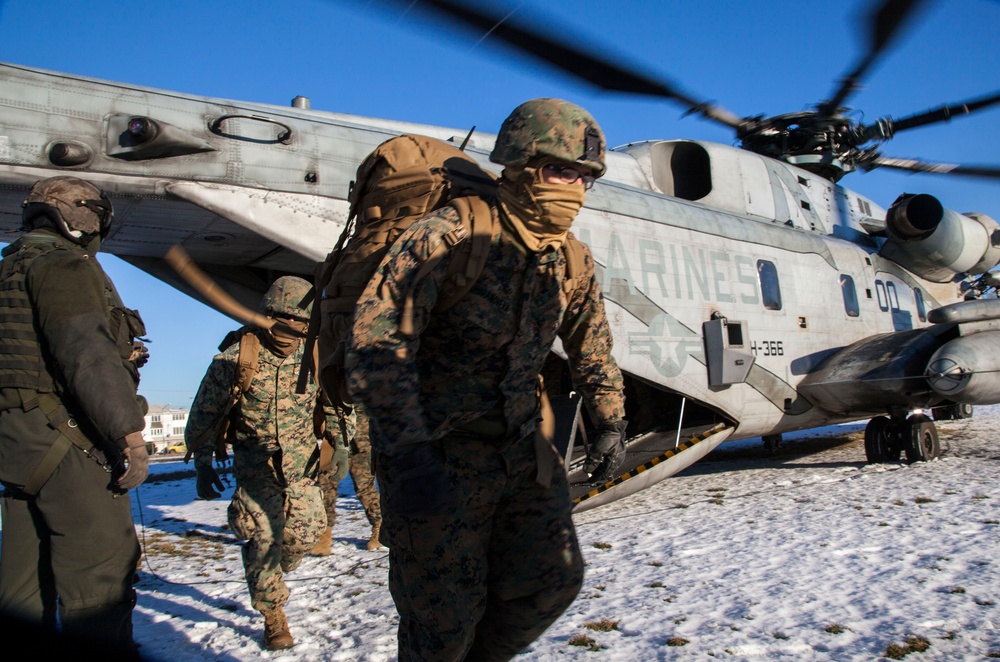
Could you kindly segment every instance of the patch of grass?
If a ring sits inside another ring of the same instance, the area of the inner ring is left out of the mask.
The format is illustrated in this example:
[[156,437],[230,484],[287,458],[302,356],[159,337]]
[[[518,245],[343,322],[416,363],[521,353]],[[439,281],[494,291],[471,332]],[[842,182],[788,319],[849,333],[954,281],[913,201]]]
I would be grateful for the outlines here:
[[901,660],[910,652],[905,646],[895,643],[890,643],[887,647],[885,654],[886,657],[892,660]]
[[716,505],[723,505],[725,501],[721,498],[717,497],[712,499],[711,498],[710,502]]
[[676,647],[680,647],[685,645],[689,643],[689,640],[677,636],[673,636],[666,640],[666,646]]
[[937,501],[933,499],[928,497],[924,497],[920,496],[915,498],[914,502],[918,504],[933,503]]
[[983,599],[975,599],[975,603],[978,605],[983,606],[992,606],[996,603],[994,601]]
[[948,592],[952,594],[962,594],[966,593],[966,589],[965,588],[960,586],[958,586],[951,588]]
[[596,641],[587,635],[577,634],[572,637],[568,640],[568,644],[572,646],[584,647],[591,651],[596,652],[603,649]]
[[983,523],[989,525],[995,525],[1000,524],[1000,521],[993,519],[989,520],[984,520]]
[[716,487],[714,488],[708,488],[707,491],[711,493],[712,492],[717,492],[719,493],[728,491],[727,490],[727,488],[723,487]]
[[840,634],[846,631],[848,629],[841,625],[833,623],[828,625],[824,628],[825,632],[832,634]]
[[895,660],[903,659],[908,653],[918,652],[922,653],[929,649],[931,644],[926,638],[916,635],[912,635],[907,638],[905,643],[901,644],[893,642],[888,645],[885,653],[885,657]]
[[893,503],[893,505],[900,506],[904,505],[904,502],[901,500],[895,500]]
[[600,542],[595,542],[591,545],[595,548],[600,549],[609,549],[613,547],[610,543]]
[[652,583],[647,586],[650,588],[663,588],[665,587],[662,583],[657,581]]
[[662,567],[664,563],[657,561],[651,561],[647,563],[649,564],[648,565],[655,567]]
[[988,499],[990,498],[988,495],[984,494],[977,494],[972,497],[973,499],[980,500]]
[[617,630],[619,621],[614,621],[605,618],[598,621],[585,622],[584,627],[593,631],[608,632],[613,630]]
[[685,509],[689,507],[689,505],[685,504],[678,503],[673,506],[673,508],[678,509]]
[[790,637],[784,633],[779,631],[776,631],[772,633],[773,638],[779,640],[788,640]]

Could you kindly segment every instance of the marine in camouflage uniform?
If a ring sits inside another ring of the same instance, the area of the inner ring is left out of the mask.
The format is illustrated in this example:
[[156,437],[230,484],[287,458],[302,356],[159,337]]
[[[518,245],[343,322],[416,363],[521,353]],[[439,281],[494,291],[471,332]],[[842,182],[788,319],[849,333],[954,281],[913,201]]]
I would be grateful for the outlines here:
[[[135,658],[131,616],[135,601],[133,578],[140,553],[127,492],[145,480],[149,460],[142,435],[144,402],[136,396],[140,367],[149,355],[135,338],[145,333],[139,314],[124,307],[113,284],[94,257],[112,222],[112,202],[94,185],[74,177],[54,177],[34,184],[23,207],[24,235],[4,249],[0,270],[0,480],[4,488],[0,504],[3,532],[0,556],[0,617],[55,631],[58,623],[70,640],[99,639],[106,658]],[[30,650],[32,641],[22,641],[21,650]]]
[[[568,301],[562,286],[568,264],[560,247],[594,177],[604,174],[604,139],[595,121],[585,110],[561,100],[539,99],[520,105],[503,124],[491,160],[506,165],[492,212],[498,219],[485,269],[463,299],[445,312],[433,312],[453,251],[418,281],[427,257],[460,222],[456,209],[447,206],[415,223],[395,242],[359,301],[347,361],[349,387],[370,414],[383,509],[382,537],[390,549],[390,589],[400,616],[398,651],[400,660],[507,660],[526,648],[569,606],[582,585],[583,563],[573,524],[565,469],[553,446],[536,435],[540,417],[538,376],[556,337],[568,354],[572,378],[600,432],[591,468],[613,465],[623,449],[624,409],[621,375],[611,355],[612,341],[590,251],[585,249],[582,282]],[[413,292],[413,334],[404,334],[399,327],[404,301]]]
[[318,556],[326,556],[332,553],[332,530],[336,521],[336,507],[339,484],[349,473],[355,488],[355,493],[372,528],[372,533],[366,545],[367,550],[375,550],[381,547],[379,540],[381,521],[381,511],[378,492],[372,469],[372,456],[369,435],[369,420],[362,407],[355,406],[351,413],[344,416],[344,426],[350,440],[348,444],[341,443],[342,434],[338,434],[324,442],[321,451],[320,471],[318,481],[322,491],[328,526],[310,554]]
[[[242,555],[252,606],[265,616],[265,646],[270,649],[288,648],[294,644],[282,609],[290,594],[282,575],[295,569],[315,544],[327,523],[321,492],[311,475],[318,448],[314,418],[318,392],[314,382],[309,381],[304,393],[295,392],[304,355],[304,342],[297,335],[256,328],[250,330],[261,343],[257,367],[248,389],[240,395],[229,416],[234,459],[234,472],[237,486],[227,514],[230,526],[237,538],[245,540]],[[239,382],[240,342],[235,342],[213,359],[194,400],[185,433],[187,447],[193,451],[198,475],[198,493],[205,499],[219,496],[211,488],[212,484],[222,488],[212,464],[215,442],[199,444],[221,420]],[[298,277],[281,277],[271,287],[261,303],[261,312],[304,334],[310,309],[299,305],[312,286]],[[332,408],[324,409],[326,429],[334,433],[338,428]]]

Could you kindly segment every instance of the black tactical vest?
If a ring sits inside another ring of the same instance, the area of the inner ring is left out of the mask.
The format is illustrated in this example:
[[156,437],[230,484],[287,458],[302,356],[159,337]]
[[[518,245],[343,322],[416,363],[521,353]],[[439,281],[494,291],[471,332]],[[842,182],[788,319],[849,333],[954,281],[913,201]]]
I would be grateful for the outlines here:
[[[2,251],[3,259],[0,263],[0,388],[23,388],[42,393],[59,391],[51,372],[45,365],[45,353],[39,341],[40,334],[35,326],[33,311],[26,290],[26,274],[34,261],[53,252],[82,250],[59,237],[45,233],[28,233]],[[134,338],[144,334],[145,330],[138,312],[125,308],[109,278],[95,265],[102,273],[111,333],[115,339],[124,364],[138,386],[138,372],[134,364],[128,361]]]
[[39,392],[52,392],[56,389],[52,377],[45,368],[38,330],[35,328],[33,312],[25,287],[26,273],[32,262],[43,255],[59,250],[67,250],[55,236],[28,233],[2,251],[3,259],[0,263],[0,388],[7,387],[30,389]]

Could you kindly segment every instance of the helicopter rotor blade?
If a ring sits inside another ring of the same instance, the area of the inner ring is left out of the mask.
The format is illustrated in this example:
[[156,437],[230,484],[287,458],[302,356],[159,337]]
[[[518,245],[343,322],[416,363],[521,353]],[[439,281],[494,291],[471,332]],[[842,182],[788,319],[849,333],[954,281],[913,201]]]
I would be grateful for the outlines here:
[[888,117],[880,119],[875,123],[863,129],[866,139],[887,140],[898,132],[936,123],[949,121],[954,117],[972,113],[977,111],[1000,103],[1000,90],[984,96],[949,105],[945,105],[906,117],[898,119]]
[[881,167],[916,172],[986,178],[991,179],[1000,179],[1000,166],[969,166],[957,164],[937,163],[911,159],[906,159],[880,156],[864,164],[860,164],[862,168],[869,171],[877,167]]
[[903,25],[917,13],[917,7],[927,0],[883,0],[880,8],[869,15],[870,27],[868,50],[859,60],[853,71],[842,78],[839,86],[830,99],[819,104],[819,114],[824,115],[834,115],[849,96],[858,89],[861,80],[882,53],[899,33]]
[[566,41],[557,41],[525,23],[517,21],[509,16],[497,16],[466,2],[455,0],[396,0],[407,7],[428,8],[482,35],[496,38],[518,51],[528,54],[568,75],[584,81],[604,90],[653,96],[671,99],[687,107],[691,113],[695,113],[734,129],[742,126],[743,120],[724,108],[710,102],[694,99],[663,80],[643,73],[632,67],[599,58],[584,50],[571,45]]

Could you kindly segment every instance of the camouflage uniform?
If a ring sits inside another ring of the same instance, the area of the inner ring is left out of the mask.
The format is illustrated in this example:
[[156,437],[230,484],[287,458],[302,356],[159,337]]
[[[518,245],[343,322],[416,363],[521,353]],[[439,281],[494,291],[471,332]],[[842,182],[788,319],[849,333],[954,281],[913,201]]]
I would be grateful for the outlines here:
[[[612,342],[591,254],[586,251],[582,286],[568,302],[562,288],[567,259],[559,249],[529,252],[505,229],[495,232],[485,270],[459,304],[442,313],[432,312],[453,251],[419,283],[414,279],[429,254],[460,222],[456,210],[447,206],[416,223],[397,240],[359,301],[347,362],[349,387],[371,416],[377,473],[383,492],[383,540],[390,549],[390,589],[400,614],[399,651],[400,660],[509,659],[541,634],[572,602],[582,583],[583,564],[573,525],[565,469],[551,444],[540,453],[534,436],[540,418],[537,377],[557,335],[567,352],[574,381],[595,421],[614,422],[623,419],[622,377],[610,353]],[[458,495],[433,513],[399,514],[386,501],[396,457],[417,446],[429,444]],[[398,329],[404,298],[413,291],[415,336],[406,338]],[[546,486],[537,478],[550,468],[552,479]]]
[[355,488],[355,493],[363,508],[369,523],[374,528],[381,524],[381,512],[378,493],[372,470],[371,446],[369,436],[369,421],[362,408],[356,407],[352,415],[345,416],[345,422],[350,443],[342,444],[342,432],[336,432],[336,448],[327,442],[332,452],[329,463],[323,463],[317,480],[322,490],[328,526],[332,528],[336,521],[336,505],[339,482],[345,478],[349,472]]
[[[254,330],[261,342],[258,367],[250,387],[235,406],[232,414],[234,466],[237,487],[228,511],[230,525],[237,538],[247,541],[241,550],[253,607],[262,612],[270,611],[285,604],[289,594],[282,575],[296,568],[315,543],[326,523],[321,492],[314,479],[307,477],[307,465],[317,449],[313,423],[316,389],[311,381],[303,395],[295,392],[303,355],[303,342],[286,358],[274,353],[267,344],[265,331]],[[239,378],[238,368],[239,342],[215,357],[202,381],[193,405],[185,434],[190,448],[220,418]],[[196,463],[214,451],[210,443],[196,451]],[[328,429],[336,429],[336,418],[331,410],[326,412]]]

